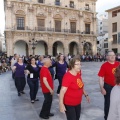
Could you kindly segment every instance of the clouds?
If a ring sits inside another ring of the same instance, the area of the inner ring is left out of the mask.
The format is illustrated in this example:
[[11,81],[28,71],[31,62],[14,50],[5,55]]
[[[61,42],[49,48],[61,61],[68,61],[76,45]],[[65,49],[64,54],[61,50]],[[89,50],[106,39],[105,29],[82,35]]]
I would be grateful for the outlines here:
[[96,4],[96,11],[98,12],[102,12],[102,13],[106,11],[104,10],[111,9],[112,8],[120,5],[120,0],[98,0]]

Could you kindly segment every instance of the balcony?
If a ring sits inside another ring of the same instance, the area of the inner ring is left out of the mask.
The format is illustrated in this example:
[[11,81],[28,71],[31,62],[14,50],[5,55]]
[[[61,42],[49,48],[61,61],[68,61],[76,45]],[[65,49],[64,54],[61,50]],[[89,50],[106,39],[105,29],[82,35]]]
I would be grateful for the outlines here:
[[69,4],[70,9],[71,8],[75,8],[75,5],[73,4]]
[[32,30],[27,26],[23,27],[19,27],[15,26],[11,28],[7,28],[5,29],[16,30]]
[[16,26],[12,28],[6,28],[6,30],[9,30],[18,31],[16,30],[20,31],[18,30],[26,31],[30,31],[43,32],[51,32],[51,33],[55,32],[67,34],[90,34],[94,35],[94,33],[92,30],[91,32],[87,31],[80,32],[80,30],[72,29],[73,30],[69,29],[56,29],[58,28],[54,29],[56,28],[51,28],[43,27],[39,26],[32,29],[27,26],[20,28],[19,28]]

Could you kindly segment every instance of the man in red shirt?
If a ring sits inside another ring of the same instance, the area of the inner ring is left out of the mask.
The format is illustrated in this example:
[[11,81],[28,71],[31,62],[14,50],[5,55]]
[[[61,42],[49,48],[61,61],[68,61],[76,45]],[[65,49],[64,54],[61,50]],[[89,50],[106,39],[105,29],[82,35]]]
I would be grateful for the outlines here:
[[115,57],[116,57],[114,52],[112,51],[108,51],[107,58],[107,62],[103,63],[103,65],[102,65],[98,74],[99,78],[99,83],[101,91],[101,92],[104,96],[104,101],[105,99],[104,106],[104,111],[105,117],[104,115],[105,120],[107,120],[109,110],[110,102],[110,94],[112,89],[115,85],[115,78],[114,76],[115,70],[120,63],[116,61],[115,62]]
[[44,58],[43,62],[44,66],[41,68],[40,73],[40,81],[43,94],[45,99],[43,104],[42,109],[39,116],[44,119],[49,119],[50,116],[54,116],[54,114],[52,113],[50,113],[51,106],[52,102],[53,94],[54,93],[53,90],[53,80],[48,68],[52,65],[51,62],[52,61],[48,58]]

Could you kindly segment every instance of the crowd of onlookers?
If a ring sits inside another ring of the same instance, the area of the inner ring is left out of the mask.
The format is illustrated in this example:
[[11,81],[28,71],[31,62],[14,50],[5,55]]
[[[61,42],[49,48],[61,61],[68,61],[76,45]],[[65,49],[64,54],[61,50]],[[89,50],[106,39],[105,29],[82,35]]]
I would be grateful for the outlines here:
[[[81,61],[82,62],[99,62],[106,61],[106,55],[103,55],[98,54],[94,55],[80,55]],[[8,71],[12,68],[10,67],[11,65],[11,58],[12,60],[13,56],[6,57],[8,56],[2,55],[4,56],[0,56],[0,74],[4,72]],[[25,64],[29,64],[30,60],[30,58],[33,56],[31,55],[29,56],[22,56],[23,60],[23,61]],[[76,55],[72,55],[68,54],[69,55],[65,56],[66,61],[69,62],[71,58],[72,58]],[[36,62],[37,64],[39,60],[42,59],[43,55],[35,55]],[[56,59],[56,57],[53,57],[49,55],[44,55],[44,59],[46,57],[50,57],[54,62]],[[120,61],[120,55],[118,55],[120,54],[116,55],[116,61]]]

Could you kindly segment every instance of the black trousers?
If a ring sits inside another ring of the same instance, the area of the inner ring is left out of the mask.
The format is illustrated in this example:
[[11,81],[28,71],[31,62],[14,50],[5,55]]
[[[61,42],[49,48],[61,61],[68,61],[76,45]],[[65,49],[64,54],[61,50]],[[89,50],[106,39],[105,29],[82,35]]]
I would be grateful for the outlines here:
[[29,86],[30,90],[30,96],[31,100],[35,100],[36,98],[36,97],[38,90],[39,83],[38,80],[31,80],[27,79],[27,82]]
[[66,110],[66,114],[67,120],[79,120],[81,112],[81,104],[80,104],[76,106],[71,106],[65,105]]
[[24,90],[26,83],[25,77],[15,77],[15,85],[17,89],[18,92],[20,92]]
[[44,100],[42,108],[40,113],[40,117],[49,117],[51,107],[52,103],[52,98],[54,97],[50,94],[52,93],[43,93],[44,95]]
[[61,89],[62,81],[63,76],[57,76],[59,83],[57,91],[57,94],[59,94]]
[[108,115],[109,111],[110,103],[110,97],[111,91],[113,87],[105,83],[104,86],[105,91],[106,89],[106,95],[104,95],[104,119],[107,120]]

